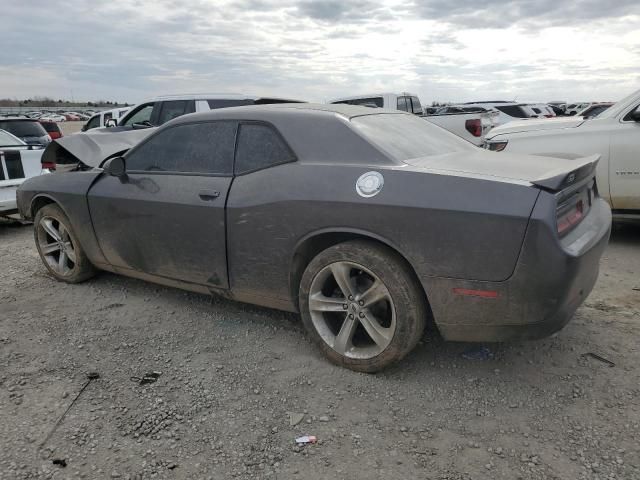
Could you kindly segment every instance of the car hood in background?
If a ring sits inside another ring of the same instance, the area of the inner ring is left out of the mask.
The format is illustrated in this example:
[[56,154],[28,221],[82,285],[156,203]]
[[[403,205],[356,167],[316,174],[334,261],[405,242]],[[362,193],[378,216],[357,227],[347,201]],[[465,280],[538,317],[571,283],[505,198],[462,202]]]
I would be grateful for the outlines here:
[[66,136],[51,142],[44,152],[42,158],[43,163],[72,164],[80,162],[90,167],[99,167],[106,158],[122,154],[130,149],[156,130],[156,128],[145,128],[113,133],[113,129],[98,129],[85,133]]
[[592,170],[600,159],[600,155],[575,158],[560,158],[486,151],[479,149],[477,153],[457,152],[408,160],[408,164],[421,170],[437,174],[441,174],[467,176],[482,179],[529,185],[534,184],[553,190],[558,190],[569,173],[581,169]]
[[489,139],[501,134],[525,132],[574,128],[580,126],[585,120],[581,117],[562,117],[560,118],[551,118],[526,120],[509,122],[501,126],[495,128],[491,130],[487,137]]

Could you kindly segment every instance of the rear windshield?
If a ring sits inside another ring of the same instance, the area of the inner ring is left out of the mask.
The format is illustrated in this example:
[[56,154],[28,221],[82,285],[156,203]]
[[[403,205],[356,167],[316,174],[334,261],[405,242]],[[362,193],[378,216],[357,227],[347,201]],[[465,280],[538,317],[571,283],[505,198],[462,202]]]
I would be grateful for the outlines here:
[[494,107],[506,114],[516,118],[528,118],[528,115],[522,107],[516,105],[512,105],[500,106],[497,105]]
[[52,122],[41,122],[41,124],[46,131],[46,132],[50,133],[54,132],[59,133],[60,129],[56,123]]
[[18,137],[39,137],[47,135],[47,133],[38,121],[11,120],[0,120],[0,128],[9,132]]
[[358,132],[393,158],[400,161],[405,161],[410,159],[476,149],[472,144],[422,118],[411,115],[399,114],[382,114],[355,117],[351,121]]

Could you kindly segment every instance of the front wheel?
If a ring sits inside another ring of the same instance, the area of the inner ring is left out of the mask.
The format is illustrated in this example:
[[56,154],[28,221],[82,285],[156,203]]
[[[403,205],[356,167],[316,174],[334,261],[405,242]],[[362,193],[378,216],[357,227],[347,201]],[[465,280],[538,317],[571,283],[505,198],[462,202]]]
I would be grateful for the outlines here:
[[358,240],[338,244],[320,253],[310,262],[301,280],[299,301],[303,322],[309,335],[331,361],[356,371],[373,372],[380,370],[400,360],[413,349],[423,334],[427,312],[424,295],[413,274],[404,260],[394,252],[376,243]]
[[62,210],[56,204],[49,204],[39,210],[34,219],[34,235],[38,252],[46,268],[57,280],[72,283],[79,283],[95,275],[96,271],[84,252],[74,232],[68,219]]

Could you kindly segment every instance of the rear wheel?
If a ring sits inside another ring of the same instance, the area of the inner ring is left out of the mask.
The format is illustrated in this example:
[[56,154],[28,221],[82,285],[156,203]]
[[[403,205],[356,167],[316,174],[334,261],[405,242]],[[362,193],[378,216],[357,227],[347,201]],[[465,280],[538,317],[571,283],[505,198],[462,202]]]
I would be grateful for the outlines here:
[[58,280],[70,283],[79,283],[95,275],[96,271],[84,252],[74,233],[69,220],[60,208],[54,204],[48,204],[38,211],[34,220],[34,233],[36,245],[41,258],[48,271]]
[[423,294],[406,262],[394,252],[373,242],[365,241],[351,241],[336,245],[322,252],[311,261],[303,275],[300,287],[300,308],[304,324],[310,336],[332,362],[358,371],[373,372],[380,370],[398,361],[413,349],[423,333],[427,311]]

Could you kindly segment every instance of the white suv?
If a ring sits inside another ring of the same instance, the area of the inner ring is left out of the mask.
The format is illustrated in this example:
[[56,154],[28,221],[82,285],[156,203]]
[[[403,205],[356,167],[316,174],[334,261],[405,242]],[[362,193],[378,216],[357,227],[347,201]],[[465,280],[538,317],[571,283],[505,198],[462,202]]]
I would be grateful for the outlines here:
[[220,108],[249,105],[283,103],[301,103],[300,101],[280,98],[262,97],[234,94],[186,94],[184,95],[171,95],[155,97],[135,106],[123,117],[117,123],[118,127],[125,127],[124,129],[159,126],[175,118],[185,114],[205,111]]
[[496,126],[505,124],[512,121],[521,120],[528,118],[537,118],[538,116],[529,105],[522,103],[502,101],[484,101],[480,102],[469,102],[462,105],[469,107],[472,106],[496,109],[499,113],[498,118],[493,120]]

